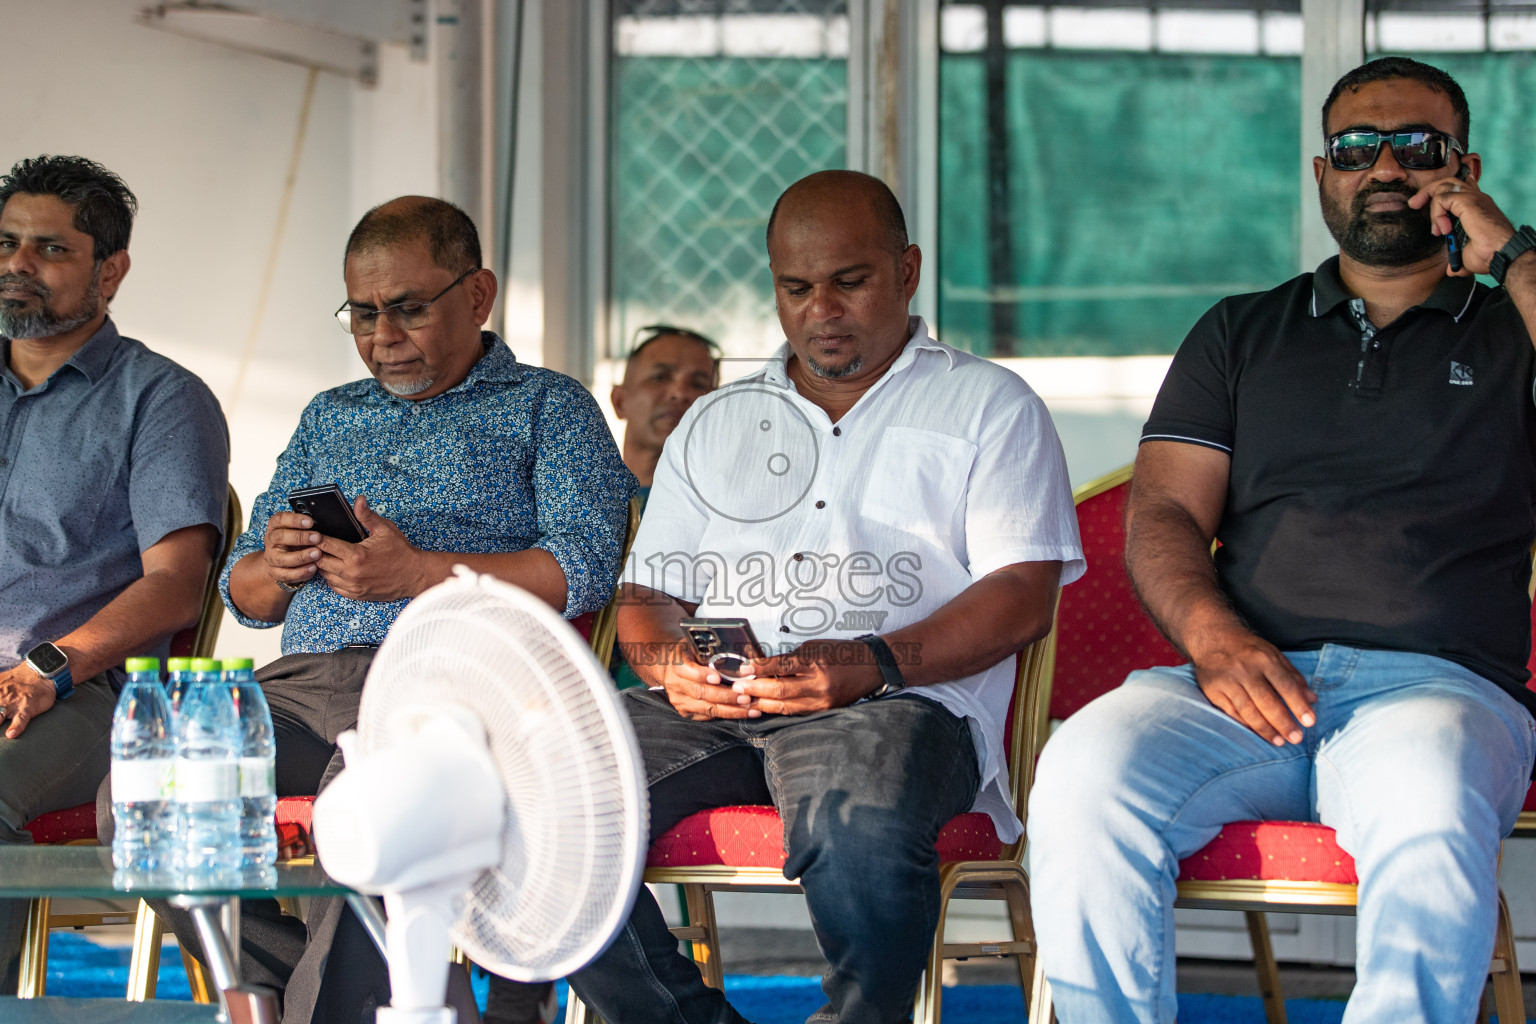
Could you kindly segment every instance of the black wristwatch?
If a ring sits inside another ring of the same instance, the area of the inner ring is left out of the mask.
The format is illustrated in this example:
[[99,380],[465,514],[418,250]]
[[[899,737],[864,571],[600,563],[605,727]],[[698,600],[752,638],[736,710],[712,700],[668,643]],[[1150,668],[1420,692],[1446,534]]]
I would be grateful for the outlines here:
[[906,684],[895,657],[887,643],[876,634],[864,634],[853,639],[865,644],[871,651],[884,681],[883,685],[869,694],[868,699],[876,699],[900,692],[905,688]]
[[1499,284],[1503,285],[1509,265],[1526,252],[1536,247],[1536,230],[1529,225],[1519,227],[1512,237],[1490,260],[1489,273]]
[[26,663],[43,678],[53,683],[56,691],[56,700],[63,700],[72,695],[74,688],[67,655],[52,642],[43,642],[30,650],[25,657]]

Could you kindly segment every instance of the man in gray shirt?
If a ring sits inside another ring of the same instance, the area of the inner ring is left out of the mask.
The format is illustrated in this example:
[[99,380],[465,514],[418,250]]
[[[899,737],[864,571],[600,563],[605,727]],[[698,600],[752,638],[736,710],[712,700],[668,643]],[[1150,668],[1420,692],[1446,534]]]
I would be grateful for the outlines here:
[[[196,622],[220,539],[227,488],[228,434],[217,400],[197,376],[118,333],[106,310],[130,266],[127,247],[137,200],[117,175],[82,157],[42,157],[18,162],[0,183],[0,544],[0,844],[30,844],[26,823],[40,814],[92,801],[109,767],[109,726],[127,655],[165,655],[171,635]],[[0,992],[13,992],[26,903],[0,900]]]

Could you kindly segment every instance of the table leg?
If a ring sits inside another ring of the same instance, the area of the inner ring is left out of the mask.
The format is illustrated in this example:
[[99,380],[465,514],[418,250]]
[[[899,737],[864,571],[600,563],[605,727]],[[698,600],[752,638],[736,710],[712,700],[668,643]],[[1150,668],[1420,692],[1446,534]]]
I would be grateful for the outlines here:
[[355,892],[350,892],[345,896],[348,904],[357,916],[382,956],[387,960],[386,924],[382,914],[376,903],[368,896]]
[[231,1024],[279,1024],[276,994],[263,986],[244,984],[240,977],[238,961],[239,899],[235,897],[202,899],[182,897],[172,901],[189,909],[202,944],[206,959],[220,993],[221,1018]]

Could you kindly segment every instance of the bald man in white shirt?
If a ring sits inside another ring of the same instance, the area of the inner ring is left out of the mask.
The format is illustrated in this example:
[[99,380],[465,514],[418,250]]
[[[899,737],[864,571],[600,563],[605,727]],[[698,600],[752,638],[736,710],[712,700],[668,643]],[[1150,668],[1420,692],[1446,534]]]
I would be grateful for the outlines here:
[[[1082,575],[1084,565],[1060,442],[1042,402],[1016,374],[930,339],[922,319],[907,315],[922,264],[893,195],[877,178],[826,170],[790,186],[775,207],[766,232],[777,307],[788,341],[760,372],[698,400],[668,439],[621,591],[619,642],[649,689],[626,692],[648,773],[653,836],[709,806],[773,803],[784,820],[787,878],[800,878],[828,967],[823,983],[828,1002],[812,1019],[875,1024],[907,1018],[936,925],[938,905],[937,833],[952,816],[974,809],[988,813],[1004,843],[1022,831],[1007,802],[1003,738],[1016,652],[1048,632],[1058,588]],[[703,1024],[741,1019],[677,949],[653,899],[642,891],[625,933],[594,964],[570,979],[578,994],[613,1024],[662,1020]],[[746,617],[766,650],[747,679],[727,679],[694,658],[680,622],[689,615]]]

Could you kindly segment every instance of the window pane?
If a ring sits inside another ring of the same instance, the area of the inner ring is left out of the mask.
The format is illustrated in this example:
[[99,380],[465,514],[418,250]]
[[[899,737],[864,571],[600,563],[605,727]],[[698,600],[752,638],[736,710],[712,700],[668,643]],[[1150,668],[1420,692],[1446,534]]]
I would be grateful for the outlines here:
[[1298,261],[1300,24],[1295,4],[1233,2],[1228,10],[1168,10],[1128,7],[945,3],[941,8],[939,304],[944,340],[987,356],[1119,355],[1172,353],[1201,314],[1223,295],[1269,288],[1295,275]]
[[786,186],[813,170],[846,165],[848,18],[845,0],[615,0],[610,183],[611,236],[609,273],[614,357],[623,356],[637,328],[660,321],[697,329],[715,338],[733,355],[763,355],[782,341],[775,316],[763,236],[770,207]]

